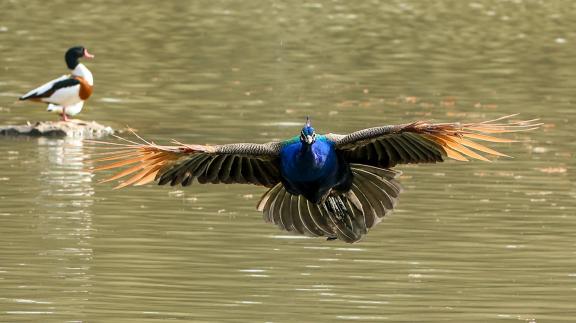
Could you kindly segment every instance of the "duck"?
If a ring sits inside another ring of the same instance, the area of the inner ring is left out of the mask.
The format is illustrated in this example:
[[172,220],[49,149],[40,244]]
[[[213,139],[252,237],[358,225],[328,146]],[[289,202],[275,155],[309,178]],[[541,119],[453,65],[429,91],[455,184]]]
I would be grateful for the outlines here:
[[85,47],[81,46],[76,46],[68,49],[65,54],[65,61],[68,68],[71,71],[69,75],[64,75],[48,82],[30,91],[19,98],[20,101],[30,101],[48,103],[47,111],[59,113],[62,121],[69,121],[68,116],[74,116],[81,112],[85,101],[93,94],[94,80],[92,73],[85,65],[79,62],[80,58],[93,59],[95,56],[89,53]]
[[253,184],[268,188],[257,204],[257,210],[262,212],[265,221],[273,224],[285,231],[313,237],[320,237],[352,243],[360,241],[369,231],[396,208],[399,196],[403,189],[399,182],[400,171],[393,168],[403,164],[438,163],[450,159],[461,161],[477,160],[492,161],[488,157],[510,157],[478,142],[479,141],[502,143],[515,141],[493,135],[503,133],[533,130],[542,125],[534,120],[500,122],[513,116],[506,116],[497,119],[474,123],[432,123],[425,121],[417,121],[405,124],[378,126],[360,130],[347,134],[317,134],[308,117],[299,135],[286,140],[263,143],[240,143],[217,145],[184,144],[174,140],[171,145],[158,145],[134,134],[138,139],[132,140],[117,136],[120,141],[91,141],[95,147],[106,148],[105,152],[96,153],[97,158],[91,160],[94,172],[129,167],[100,182],[126,179],[115,188],[143,185],[155,181],[160,185],[189,186],[194,182],[220,184]]

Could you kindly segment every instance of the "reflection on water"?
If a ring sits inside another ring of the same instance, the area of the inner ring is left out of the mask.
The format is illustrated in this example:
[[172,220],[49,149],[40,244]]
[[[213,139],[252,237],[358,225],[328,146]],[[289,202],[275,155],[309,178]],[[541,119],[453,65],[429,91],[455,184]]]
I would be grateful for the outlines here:
[[83,44],[97,56],[87,64],[96,78],[96,90],[79,117],[119,128],[128,125],[144,136],[165,144],[171,137],[187,143],[264,142],[298,135],[304,115],[311,115],[317,132],[343,133],[366,127],[421,119],[477,121],[520,112],[525,119],[540,117],[545,124],[540,131],[512,136],[519,143],[496,145],[498,150],[516,157],[488,163],[473,162],[401,167],[403,187],[398,210],[356,245],[289,236],[263,221],[255,206],[264,189],[251,185],[193,185],[187,188],[147,186],[113,191],[110,183],[96,185],[81,160],[91,153],[75,141],[0,138],[0,321],[64,321],[141,322],[173,320],[191,321],[298,322],[368,321],[413,322],[548,322],[572,320],[576,298],[576,265],[574,237],[576,230],[576,143],[574,136],[576,89],[576,20],[572,19],[576,3],[568,1],[415,0],[286,2],[274,1],[182,0],[113,2],[109,0],[95,1],[0,1],[0,125],[55,118],[39,105],[14,103],[17,97],[35,86],[64,73],[63,51],[72,45]]
[[[30,187],[17,189],[20,207],[27,209],[25,214],[2,213],[3,233],[5,247],[1,251],[3,260],[0,266],[3,276],[10,278],[10,283],[3,288],[1,306],[6,314],[41,314],[62,315],[74,308],[84,307],[91,285],[90,269],[93,256],[91,241],[93,233],[92,222],[92,207],[94,203],[94,191],[91,174],[85,171],[83,160],[83,141],[76,139],[50,139],[40,138],[26,142],[14,142],[15,144],[32,145],[37,147],[31,156],[23,156],[17,151],[8,150],[9,159],[18,164],[20,169],[36,181]],[[25,217],[26,236],[17,237],[10,233],[19,223],[15,221],[20,217]],[[2,197],[9,198],[10,192]]]
[[[78,246],[87,245],[91,237],[92,226],[91,211],[94,200],[94,191],[91,173],[87,171],[83,161],[84,156],[83,151],[83,141],[79,139],[52,139],[38,138],[38,162],[41,166],[37,184],[40,189],[39,194],[33,198],[36,205],[36,210],[44,213],[39,222],[50,226],[37,228],[49,236],[53,234],[58,240],[66,236],[78,241]],[[65,252],[73,251],[73,248],[64,248]],[[66,222],[70,226],[63,226],[61,222]],[[88,248],[85,252],[90,253]]]

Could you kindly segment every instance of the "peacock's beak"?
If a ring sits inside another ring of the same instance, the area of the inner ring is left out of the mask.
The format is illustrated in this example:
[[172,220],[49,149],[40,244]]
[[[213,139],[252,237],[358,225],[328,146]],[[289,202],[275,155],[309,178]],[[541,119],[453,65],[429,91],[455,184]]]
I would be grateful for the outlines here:
[[309,144],[309,145],[313,143],[314,139],[313,136],[309,135],[306,135],[305,139],[307,144]]

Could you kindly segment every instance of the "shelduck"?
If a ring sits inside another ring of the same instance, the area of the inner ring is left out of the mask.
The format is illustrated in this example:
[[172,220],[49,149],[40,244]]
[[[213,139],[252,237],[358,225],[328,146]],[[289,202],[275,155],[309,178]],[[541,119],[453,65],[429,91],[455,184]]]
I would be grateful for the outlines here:
[[81,112],[85,101],[92,95],[94,83],[93,76],[89,69],[83,64],[78,62],[80,58],[93,59],[94,55],[90,54],[87,49],[81,46],[77,46],[68,49],[65,55],[65,59],[67,66],[71,71],[70,75],[64,75],[28,92],[19,98],[19,100],[28,100],[38,102],[48,103],[47,111],[59,113],[63,121],[68,121],[68,116],[73,116]]

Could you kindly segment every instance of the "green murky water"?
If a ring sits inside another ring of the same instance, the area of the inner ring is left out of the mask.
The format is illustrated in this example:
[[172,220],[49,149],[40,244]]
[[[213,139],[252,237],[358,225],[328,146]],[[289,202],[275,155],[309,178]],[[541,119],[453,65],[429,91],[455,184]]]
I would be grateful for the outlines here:
[[186,321],[305,322],[362,321],[419,322],[538,322],[573,321],[576,313],[576,196],[574,124],[576,120],[576,3],[569,1],[322,1],[316,2],[252,1],[105,1],[91,2],[3,0],[0,4],[0,125],[55,118],[38,105],[13,103],[18,96],[41,83],[64,73],[63,50],[74,44],[84,44],[97,58],[87,64],[95,76],[95,94],[80,117],[119,127],[128,125],[159,142],[174,138],[190,143],[261,142],[297,135],[305,115],[311,115],[318,132],[346,132],[365,127],[421,119],[474,121],[520,112],[524,118],[541,118],[546,125],[539,131],[513,136],[522,142],[497,147],[516,158],[487,163],[478,162],[402,167],[405,190],[396,213],[371,231],[366,240],[354,245],[290,236],[265,223],[254,207],[263,189],[254,186],[198,185],[183,190],[151,186],[114,191],[85,170],[90,151],[81,141],[0,138],[0,322],[123,322]]

